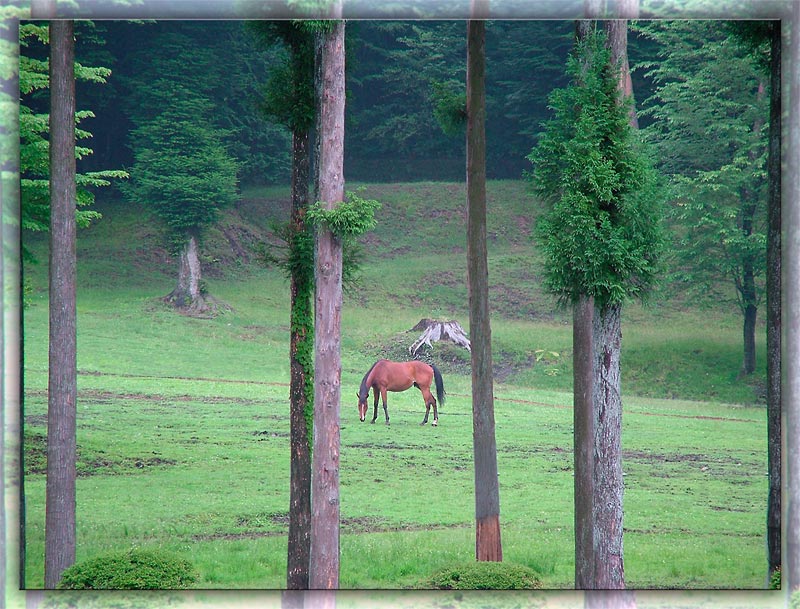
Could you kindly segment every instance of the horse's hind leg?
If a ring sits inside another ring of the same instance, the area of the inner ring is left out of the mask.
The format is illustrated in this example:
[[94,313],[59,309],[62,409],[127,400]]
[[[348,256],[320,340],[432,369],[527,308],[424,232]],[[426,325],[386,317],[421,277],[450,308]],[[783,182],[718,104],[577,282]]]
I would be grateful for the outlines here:
[[437,426],[438,424],[438,417],[437,404],[436,400],[432,398],[433,399],[432,403],[434,415],[432,426]]
[[424,418],[421,425],[425,425],[428,421],[430,409],[432,404],[434,405],[434,420],[433,425],[436,425],[437,421],[436,411],[435,400],[429,390],[420,388],[423,398],[425,401],[426,410]]
[[385,413],[385,421],[386,425],[389,425],[389,418],[387,406],[387,393],[385,389],[381,390],[381,395],[384,413]]
[[430,403],[426,403],[426,410],[424,418],[420,425],[424,425],[427,423],[430,409]]

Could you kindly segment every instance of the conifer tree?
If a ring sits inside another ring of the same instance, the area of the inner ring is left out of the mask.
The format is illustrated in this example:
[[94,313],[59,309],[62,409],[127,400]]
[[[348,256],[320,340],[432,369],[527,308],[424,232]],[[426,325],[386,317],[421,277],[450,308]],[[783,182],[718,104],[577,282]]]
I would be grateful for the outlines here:
[[[630,298],[644,298],[654,285],[661,240],[656,176],[640,147],[630,122],[630,101],[620,95],[618,66],[611,63],[605,35],[592,26],[578,39],[567,69],[572,84],[550,96],[556,116],[546,124],[543,137],[529,158],[534,164],[533,180],[535,190],[548,207],[537,228],[546,259],[545,284],[564,303],[574,305],[577,319],[589,319],[590,323],[576,323],[574,336],[576,427],[576,585],[583,588],[624,589],[622,522],[621,416],[622,406],[620,390],[621,312],[623,303]],[[587,438],[591,445],[578,444],[577,436]],[[578,469],[589,467],[584,476]]]
[[166,225],[173,250],[180,256],[177,286],[165,299],[180,310],[193,315],[214,314],[220,304],[208,295],[202,280],[199,243],[205,229],[216,221],[222,208],[233,203],[237,196],[237,167],[222,141],[223,132],[214,126],[210,118],[212,108],[208,100],[181,91],[176,93],[176,99],[161,113],[137,128],[132,135],[135,152],[135,162],[131,172],[131,182],[125,185],[124,192],[129,199],[151,207]]

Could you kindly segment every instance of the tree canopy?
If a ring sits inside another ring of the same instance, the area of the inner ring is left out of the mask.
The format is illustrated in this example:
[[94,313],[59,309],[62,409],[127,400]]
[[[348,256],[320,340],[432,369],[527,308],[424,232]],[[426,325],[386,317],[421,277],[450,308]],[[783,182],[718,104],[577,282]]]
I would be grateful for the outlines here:
[[537,228],[546,257],[545,281],[549,289],[564,301],[575,302],[581,296],[592,296],[599,305],[618,304],[631,297],[645,297],[654,285],[661,239],[659,221],[660,213],[657,177],[629,123],[629,105],[619,101],[617,74],[609,67],[609,52],[604,43],[604,34],[598,32],[578,42],[568,62],[569,85],[552,93],[550,100],[555,116],[547,124],[538,145],[528,157],[535,166],[530,177],[536,193],[550,206]]

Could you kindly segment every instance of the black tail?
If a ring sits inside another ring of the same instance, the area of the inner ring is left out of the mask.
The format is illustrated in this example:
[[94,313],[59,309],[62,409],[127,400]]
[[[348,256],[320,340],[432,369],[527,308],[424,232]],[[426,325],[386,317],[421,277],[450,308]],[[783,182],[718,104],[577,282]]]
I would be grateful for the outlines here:
[[431,368],[433,369],[436,388],[437,395],[437,399],[440,407],[445,402],[445,398],[446,394],[444,389],[442,376],[439,370],[435,365],[431,364]]

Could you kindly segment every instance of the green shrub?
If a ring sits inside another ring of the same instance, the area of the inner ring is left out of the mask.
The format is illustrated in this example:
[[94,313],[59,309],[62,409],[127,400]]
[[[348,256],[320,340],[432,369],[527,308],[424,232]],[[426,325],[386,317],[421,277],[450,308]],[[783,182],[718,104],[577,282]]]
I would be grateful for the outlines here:
[[771,576],[769,584],[769,589],[776,590],[781,590],[781,570],[779,565]]
[[123,552],[112,553],[79,563],[65,570],[58,585],[58,589],[186,589],[197,580],[197,575],[192,565],[186,560],[169,553],[136,549]]
[[437,589],[479,590],[506,590],[539,589],[542,585],[535,572],[531,569],[522,565],[500,562],[477,561],[469,563],[459,564],[440,570],[424,583],[422,587]]

